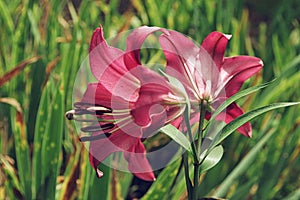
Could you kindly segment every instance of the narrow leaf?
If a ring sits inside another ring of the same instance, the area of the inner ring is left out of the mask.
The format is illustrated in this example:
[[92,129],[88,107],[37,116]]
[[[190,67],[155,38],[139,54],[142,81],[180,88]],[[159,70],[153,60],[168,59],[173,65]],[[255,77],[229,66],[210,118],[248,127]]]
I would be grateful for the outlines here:
[[211,118],[211,120],[214,120],[216,117],[218,115],[226,108],[231,104],[237,100],[241,98],[257,91],[266,87],[275,82],[275,80],[268,82],[260,85],[251,87],[241,91],[230,97],[225,101],[216,109]]
[[64,95],[62,89],[61,91],[62,86],[61,85],[55,95],[51,104],[51,109],[49,115],[49,119],[48,119],[41,149],[42,153],[42,178],[44,185],[43,190],[39,194],[43,196],[47,196],[50,200],[55,198],[56,182],[61,162],[60,155],[61,151],[64,116]]
[[3,1],[1,1],[0,4],[0,17],[2,18],[3,22],[7,28],[8,32],[9,33],[13,33],[14,27],[14,25],[12,17],[10,15],[8,7],[6,6],[7,4]]
[[234,169],[219,186],[215,192],[213,196],[220,197],[224,197],[227,192],[232,185],[234,180],[236,179],[245,172],[254,161],[257,155],[269,139],[274,133],[276,131],[271,131],[271,132],[265,135],[257,144],[243,159]]
[[211,149],[218,144],[228,137],[228,136],[241,126],[247,122],[258,116],[263,114],[269,111],[284,107],[292,106],[295,105],[300,104],[300,102],[290,102],[286,103],[276,103],[272,104],[259,108],[256,109],[242,115],[232,121],[228,124],[224,126],[224,127],[217,135],[214,139],[211,145],[210,149]]
[[172,182],[172,180],[176,177],[179,165],[180,165],[180,160],[178,160],[174,162],[166,167],[159,175],[157,179],[153,184],[147,193],[142,199],[143,200],[154,200],[169,199],[168,196],[171,188]]
[[35,62],[41,58],[37,56],[36,56],[34,57],[33,57],[29,59],[25,60],[20,63],[10,71],[5,74],[1,77],[0,78],[0,87],[5,83],[7,82],[14,77],[20,73],[26,66]]
[[12,98],[0,98],[0,103],[6,103],[10,105],[16,109],[12,109],[12,119],[11,123],[14,135],[14,139],[16,155],[18,173],[23,196],[24,196],[24,199],[31,199],[31,177],[30,170],[31,166],[30,159],[30,154],[29,145],[27,141],[27,130],[25,124],[24,118],[24,114],[21,106],[18,101]]
[[283,198],[283,200],[299,200],[300,198],[300,188],[295,191],[289,194],[287,197]]
[[37,193],[40,188],[42,184],[42,176],[41,178],[42,170],[42,152],[41,152],[44,135],[46,129],[46,125],[50,103],[49,88],[50,90],[49,84],[47,84],[42,93],[41,99],[39,105],[35,126],[33,150],[33,164],[32,168],[33,184],[33,198],[36,198]]

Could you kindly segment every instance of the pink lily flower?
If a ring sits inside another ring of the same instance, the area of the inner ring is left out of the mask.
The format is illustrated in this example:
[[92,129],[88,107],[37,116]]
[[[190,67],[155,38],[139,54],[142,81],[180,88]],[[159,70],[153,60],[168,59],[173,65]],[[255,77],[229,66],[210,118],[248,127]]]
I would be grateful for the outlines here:
[[[250,56],[244,56],[224,57],[226,46],[232,35],[226,35],[219,32],[212,32],[205,38],[200,47],[196,46],[189,38],[178,32],[169,30],[168,34],[162,34],[160,37],[160,42],[167,60],[167,73],[182,82],[187,92],[191,102],[191,104],[199,107],[200,102],[204,100],[209,104],[212,110],[216,109],[217,107],[229,97],[238,92],[244,82],[259,71],[263,66],[262,60],[258,58]],[[228,123],[237,117],[243,114],[243,110],[235,103],[233,103],[227,108],[226,112],[221,113],[216,119]],[[252,128],[250,123],[246,123],[237,130],[247,137],[251,137],[252,133]],[[211,113],[207,112],[206,117],[208,120],[211,116]]]
[[125,52],[119,49],[109,46],[104,38],[102,27],[95,29],[91,41],[89,59],[92,73],[98,81],[97,83],[90,83],[81,101],[74,104],[75,109],[66,113],[67,118],[90,123],[80,131],[92,134],[81,137],[81,142],[90,141],[90,162],[96,171],[98,178],[104,174],[96,167],[110,155],[115,152],[123,152],[125,158],[128,162],[128,169],[139,178],[150,181],[156,180],[151,167],[146,157],[146,150],[142,141],[153,134],[167,123],[175,120],[183,112],[182,95],[178,90],[168,83],[166,78],[140,64],[140,48],[146,37],[153,32],[161,29],[156,27],[142,27],[132,32],[127,39],[127,48]]

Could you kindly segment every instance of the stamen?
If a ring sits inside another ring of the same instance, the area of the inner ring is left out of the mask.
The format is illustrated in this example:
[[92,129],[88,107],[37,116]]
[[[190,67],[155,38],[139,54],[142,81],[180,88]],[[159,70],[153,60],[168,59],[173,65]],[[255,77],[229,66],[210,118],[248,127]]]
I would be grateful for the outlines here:
[[84,136],[79,138],[81,142],[85,142],[98,140],[107,138],[112,134],[110,133],[102,133],[104,134],[100,134],[91,136]]
[[105,113],[105,115],[110,116],[121,116],[128,115],[131,113],[129,112],[124,113],[118,112],[115,112],[111,113]]
[[115,110],[112,112],[116,113],[114,112],[121,113],[128,113],[132,110],[128,109],[118,109],[120,110]]
[[[117,123],[118,124],[117,128],[114,129],[109,132],[112,133],[113,133],[120,129],[121,129],[131,123],[133,122],[129,119],[132,117],[128,116],[130,117],[127,117],[115,123]],[[124,122],[121,126],[120,122]]]
[[131,116],[126,116],[128,117],[122,118],[120,119],[115,121],[116,124],[120,124],[122,122],[127,120],[131,118]]
[[96,132],[106,130],[112,129],[115,125],[112,123],[109,123],[105,124],[100,124],[91,126],[83,127],[82,126],[81,131],[86,132]]
[[96,123],[101,121],[101,119],[97,118],[99,119],[93,119],[79,118],[75,117],[77,118],[73,117],[73,120],[80,122],[92,122]]

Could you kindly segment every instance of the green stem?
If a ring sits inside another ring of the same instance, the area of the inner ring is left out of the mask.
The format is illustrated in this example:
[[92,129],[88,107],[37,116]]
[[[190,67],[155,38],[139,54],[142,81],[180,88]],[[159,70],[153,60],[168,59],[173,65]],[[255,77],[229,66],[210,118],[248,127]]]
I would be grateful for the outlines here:
[[202,161],[199,161],[201,152],[201,147],[203,136],[203,129],[207,103],[205,100],[201,100],[200,106],[200,111],[199,124],[197,134],[197,140],[195,141],[197,148],[197,156],[198,160],[194,162],[194,180],[193,199],[196,200],[198,199],[198,197],[199,179],[200,175],[200,162]]
[[207,103],[206,100],[201,100],[200,107],[199,105],[200,109],[200,113],[199,124],[197,133],[198,139],[196,142],[197,149],[198,155],[198,157],[200,157],[201,149],[201,145],[203,137],[203,129],[205,116]]
[[186,184],[188,193],[188,200],[192,200],[191,196],[193,189],[193,187],[191,181],[189,177],[189,170],[188,159],[188,155],[186,151],[182,156],[183,163],[185,175]]
[[189,137],[192,141],[191,146],[194,159],[195,160],[193,161],[198,163],[199,161],[197,149],[194,140],[193,142],[192,130],[191,132],[191,127],[189,119],[188,112],[189,111],[185,110],[184,114],[185,124],[186,122],[187,132]]
[[194,185],[193,189],[192,198],[193,200],[197,200],[198,198],[198,193],[199,177],[199,169],[200,165],[198,163],[194,163]]
[[187,132],[189,137],[192,141],[191,145],[193,156],[194,171],[194,175],[193,180],[194,184],[193,187],[189,176],[188,161],[188,157],[187,152],[184,153],[182,157],[185,170],[185,176],[188,193],[188,199],[191,200],[197,200],[198,198],[198,188],[199,184],[200,168],[200,155],[201,145],[203,137],[203,128],[206,110],[206,107],[207,103],[205,100],[201,100],[200,107],[200,112],[199,125],[196,137],[198,139],[194,142],[193,137],[191,129],[189,111],[187,108],[184,113],[184,118],[187,129]]

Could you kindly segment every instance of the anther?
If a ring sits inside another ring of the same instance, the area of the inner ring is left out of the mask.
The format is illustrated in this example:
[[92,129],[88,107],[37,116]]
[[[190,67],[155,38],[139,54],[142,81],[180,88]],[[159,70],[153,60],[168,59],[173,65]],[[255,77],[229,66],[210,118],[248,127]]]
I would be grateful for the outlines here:
[[96,125],[84,127],[81,128],[81,131],[86,132],[96,132],[106,130],[112,129],[114,126],[114,124],[112,123],[108,123],[106,124]]
[[67,112],[66,113],[65,115],[68,120],[73,120],[74,119],[74,115],[75,111],[73,110],[71,110]]
[[75,114],[78,115],[91,114],[93,113],[85,109],[80,108],[76,108],[75,110]]
[[83,142],[93,141],[102,139],[107,138],[112,134],[110,133],[103,133],[105,134],[101,134],[90,136],[86,136],[80,137],[80,141]]
[[75,102],[74,105],[75,108],[80,109],[88,110],[93,111],[100,111],[104,113],[108,113],[107,112],[111,113],[112,111],[113,110],[107,107],[102,105],[89,103],[83,102]]
[[92,111],[97,111],[95,112],[99,111],[103,113],[110,113],[113,111],[111,109],[101,106],[95,106],[91,107],[88,107],[87,110]]
[[83,102],[75,102],[74,105],[75,108],[84,108],[92,106],[94,106],[94,104]]

